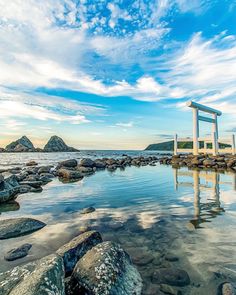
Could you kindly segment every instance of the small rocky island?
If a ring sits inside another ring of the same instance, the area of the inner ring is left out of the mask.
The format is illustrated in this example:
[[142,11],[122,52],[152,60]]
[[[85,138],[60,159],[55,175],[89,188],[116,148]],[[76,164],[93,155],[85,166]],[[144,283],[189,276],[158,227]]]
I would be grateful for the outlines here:
[[63,140],[63,139],[55,135],[53,135],[46,144],[43,149],[37,148],[35,148],[33,144],[27,136],[23,136],[17,140],[9,144],[5,148],[0,148],[0,152],[76,152],[80,151],[76,149],[67,145],[66,144]]

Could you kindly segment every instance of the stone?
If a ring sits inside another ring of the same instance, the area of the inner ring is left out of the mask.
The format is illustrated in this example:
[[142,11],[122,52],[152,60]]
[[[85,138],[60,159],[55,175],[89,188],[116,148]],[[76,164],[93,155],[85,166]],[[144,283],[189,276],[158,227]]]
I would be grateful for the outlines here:
[[41,182],[43,181],[36,181],[38,180],[33,181],[29,181],[25,180],[27,181],[22,181],[21,180],[20,185],[33,187],[34,188],[40,188],[43,183]]
[[38,170],[38,174],[46,173],[50,173],[51,172],[52,166],[41,166]]
[[161,268],[153,272],[152,280],[154,283],[158,283],[167,284],[173,286],[180,286],[180,287],[189,285],[190,284],[190,280],[189,276],[187,272],[183,270],[175,268]]
[[81,212],[81,214],[86,214],[94,212],[96,209],[93,207],[87,207],[89,208],[84,208]]
[[46,224],[42,222],[35,219],[29,218],[13,218],[9,219],[1,220],[0,225],[0,240],[3,239],[7,239],[17,237],[31,233],[40,229],[47,225]]
[[75,159],[71,159],[63,161],[58,164],[59,167],[74,168],[78,165],[77,160]]
[[97,160],[95,162],[95,167],[98,169],[105,169],[106,165],[104,162]]
[[71,170],[63,168],[62,168],[58,170],[57,173],[59,177],[67,179],[82,179],[83,177],[83,176],[79,171]]
[[225,282],[221,284],[218,288],[218,294],[216,295],[236,295],[236,290],[234,286],[230,283],[229,282]]
[[0,175],[0,183],[1,185],[4,181],[4,177],[1,173]]
[[140,274],[133,265],[129,256],[119,245],[112,242],[104,242],[97,245],[87,252],[77,263],[72,274],[72,278],[76,280],[90,295],[99,295],[103,294],[110,295],[118,295],[122,294],[127,295],[140,295],[142,288],[142,282]]
[[101,234],[95,231],[89,231],[84,233],[83,233],[73,239],[68,243],[58,249],[56,253],[62,257],[64,262],[65,271],[66,275],[71,273],[73,270],[78,260],[83,257],[83,255],[87,253],[88,249],[89,250],[96,245],[102,242],[102,239]]
[[165,260],[172,262],[175,262],[179,260],[179,258],[171,254],[166,254],[165,256]]
[[43,152],[77,152],[80,151],[72,147],[67,146],[63,140],[63,139],[55,135],[51,137],[45,146],[43,150],[45,151]]
[[20,188],[19,184],[15,175],[11,175],[11,176],[5,179],[4,180],[0,185],[0,203],[8,202],[9,201],[14,200],[19,192]]
[[94,172],[93,168],[90,167],[78,166],[77,170],[83,174],[90,174],[94,173]]
[[160,290],[166,294],[175,295],[181,295],[181,291],[179,290],[174,289],[172,286],[165,284],[161,284],[160,286]]
[[32,161],[27,162],[26,165],[27,166],[36,166],[39,164],[37,162],[32,160]]
[[8,261],[13,261],[17,259],[22,258],[28,255],[28,253],[32,246],[32,245],[27,243],[25,244],[24,244],[19,247],[13,249],[9,251],[5,254],[4,259]]
[[89,167],[94,167],[95,166],[95,162],[89,158],[85,158],[81,160],[80,165],[80,166]]
[[58,255],[52,254],[34,262],[28,263],[22,266],[18,266],[7,272],[0,274],[0,295],[49,295],[47,294],[65,295],[64,274],[64,267],[62,258]]

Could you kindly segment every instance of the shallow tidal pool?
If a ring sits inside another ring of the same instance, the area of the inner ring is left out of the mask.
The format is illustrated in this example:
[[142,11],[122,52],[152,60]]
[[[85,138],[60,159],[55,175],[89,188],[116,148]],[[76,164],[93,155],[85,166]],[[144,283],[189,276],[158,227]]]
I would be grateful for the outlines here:
[[[156,270],[167,267],[174,267],[187,271],[191,281],[190,285],[185,287],[173,287],[173,290],[181,290],[182,294],[198,294],[205,295],[216,294],[217,287],[223,277],[227,280],[236,281],[236,174],[220,174],[215,172],[180,169],[158,165],[154,167],[128,167],[124,170],[119,169],[114,172],[100,171],[77,182],[64,184],[56,180],[45,186],[42,193],[31,193],[20,195],[13,203],[0,205],[0,219],[15,217],[32,217],[47,223],[46,227],[32,234],[17,238],[0,241],[0,272],[5,271],[17,265],[40,258],[55,251],[61,246],[80,233],[88,229],[94,229],[100,231],[104,240],[110,240],[120,243],[129,254],[141,273],[144,285],[143,294],[163,294],[159,290],[155,275]],[[23,243],[29,243],[33,245],[27,257],[11,262],[4,261],[4,253],[13,248]],[[90,206],[96,208],[95,212],[87,214],[81,214],[82,209]]]

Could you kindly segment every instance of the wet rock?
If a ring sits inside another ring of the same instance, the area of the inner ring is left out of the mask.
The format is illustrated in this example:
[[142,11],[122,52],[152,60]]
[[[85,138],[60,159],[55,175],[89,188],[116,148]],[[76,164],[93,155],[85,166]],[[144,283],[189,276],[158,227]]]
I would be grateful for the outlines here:
[[89,167],[94,167],[95,166],[95,162],[89,158],[85,158],[81,160],[80,165],[80,166]]
[[0,295],[22,295],[20,294],[29,295],[46,295],[50,294],[65,295],[64,276],[64,270],[63,261],[61,257],[57,255],[52,254],[34,262],[29,263],[22,266],[18,266],[7,272],[0,274]]
[[83,174],[90,174],[94,173],[94,172],[93,168],[89,167],[80,166],[76,169]]
[[46,173],[50,173],[51,172],[52,166],[41,166],[38,170],[38,174]]
[[20,209],[20,207],[19,203],[18,203],[15,201],[11,201],[9,202],[0,204],[0,215],[3,211],[4,212],[16,211]]
[[81,214],[86,214],[94,212],[96,209],[93,207],[87,207],[89,208],[84,208],[81,212]]
[[0,185],[0,203],[8,202],[9,201],[14,200],[19,192],[19,184],[15,175],[13,175],[5,179],[4,180]]
[[1,173],[0,175],[0,183],[1,185],[4,181],[4,177]]
[[77,160],[75,159],[71,159],[63,161],[58,164],[59,167],[74,168],[78,165]]
[[43,183],[41,182],[43,181],[32,180],[34,181],[29,181],[25,180],[27,181],[22,181],[21,180],[20,185],[26,186],[24,185],[29,186],[35,188],[40,188]]
[[27,166],[36,166],[39,164],[37,162],[32,160],[32,161],[27,162],[26,165]]
[[0,225],[0,240],[5,239],[17,237],[19,236],[28,234],[38,230],[46,226],[46,224],[42,222],[35,219],[29,218],[11,218],[13,219],[9,219],[1,220]]
[[142,266],[144,266],[150,263],[154,260],[154,258],[152,254],[147,252],[142,249],[144,248],[138,247],[132,247],[134,248],[129,248],[128,252],[132,258],[132,262],[133,261],[135,265]]
[[83,177],[83,176],[79,171],[71,170],[62,168],[60,169],[59,169],[57,173],[59,177],[64,178],[69,180],[74,179],[82,179]]
[[131,295],[137,295],[141,294],[142,282],[140,275],[137,270],[133,265],[129,256],[119,245],[111,242],[104,242],[94,247],[90,250],[80,259],[76,265],[72,275],[72,278],[76,280],[81,286],[85,288],[88,293],[92,295],[99,295],[103,294],[112,295],[118,295],[122,294]]
[[218,290],[217,295],[236,295],[236,290],[235,285],[234,287],[231,283],[227,282],[225,282],[221,284],[218,288]]
[[166,254],[165,256],[165,260],[172,262],[175,262],[179,260],[180,259],[172,254]]
[[22,258],[28,255],[28,253],[32,246],[31,244],[26,243],[19,247],[13,249],[9,251],[5,254],[4,259],[8,261],[13,261],[17,259]]
[[105,169],[106,165],[104,162],[97,160],[95,162],[95,167],[98,169]]
[[98,232],[94,231],[89,231],[79,235],[79,236],[73,239],[68,243],[58,249],[56,253],[62,257],[63,258],[65,270],[66,274],[70,274],[73,270],[78,260],[89,250],[96,245],[102,242],[102,238],[100,234]]
[[177,290],[172,287],[172,286],[165,284],[161,284],[160,286],[160,290],[166,294],[175,295],[180,295],[182,294],[180,290]]
[[50,177],[45,176],[41,176],[39,179],[40,183],[41,181],[43,185],[44,183],[44,185],[52,181],[52,178]]
[[190,280],[189,276],[187,272],[183,270],[175,268],[160,268],[153,273],[152,280],[154,283],[158,283],[167,284],[173,286],[186,286],[190,284]]

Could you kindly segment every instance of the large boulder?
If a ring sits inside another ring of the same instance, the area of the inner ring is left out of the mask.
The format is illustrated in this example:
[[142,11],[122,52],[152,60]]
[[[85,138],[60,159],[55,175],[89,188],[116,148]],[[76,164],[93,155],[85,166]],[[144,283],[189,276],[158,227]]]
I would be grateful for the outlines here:
[[26,136],[22,136],[21,138],[13,142],[6,146],[5,150],[8,152],[30,152],[35,151],[35,149],[32,143]]
[[0,225],[0,240],[5,239],[17,237],[19,236],[28,234],[38,230],[44,227],[46,224],[42,222],[35,219],[29,218],[13,218],[9,219],[1,220]]
[[63,295],[65,294],[64,277],[64,267],[62,258],[58,255],[52,254],[34,262],[29,263],[22,266],[18,266],[9,271],[4,273],[0,273],[0,295],[45,295],[52,294]]
[[57,175],[60,176],[58,177],[66,180],[75,180],[82,179],[83,177],[83,176],[79,171],[71,170],[63,168],[62,168],[57,171]]
[[102,242],[102,239],[101,234],[95,231],[89,231],[84,233],[83,233],[73,239],[68,243],[59,248],[56,253],[62,257],[64,262],[65,270],[66,274],[68,274],[72,272],[78,260],[89,250],[96,245]]
[[112,242],[104,242],[94,247],[90,250],[80,259],[76,265],[72,275],[72,281],[75,281],[91,295],[99,295],[103,294],[112,295],[137,295],[141,294],[142,284],[141,276],[137,270],[133,265],[129,256],[119,245]]
[[77,165],[78,164],[76,159],[71,159],[63,161],[58,164],[58,167],[75,168]]
[[63,139],[55,135],[51,137],[45,146],[44,149],[45,152],[77,152],[78,150],[72,147],[67,146],[63,140]]
[[89,158],[85,158],[81,160],[80,165],[80,166],[87,167],[94,167],[95,166],[95,162]]
[[18,182],[17,180],[17,176],[13,175],[11,175],[11,176],[5,179],[1,176],[0,181],[0,203],[2,203],[10,201],[15,199],[20,191],[20,187]]

